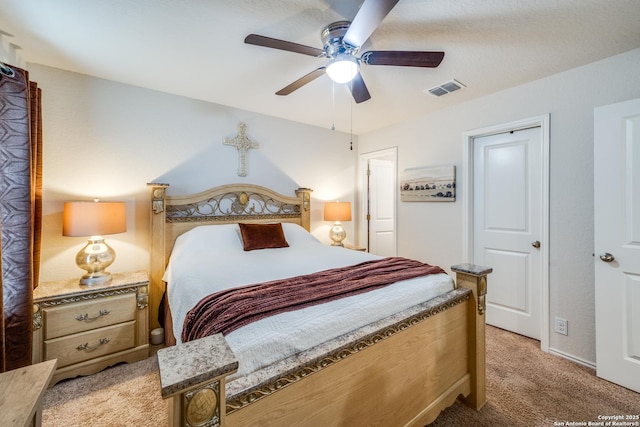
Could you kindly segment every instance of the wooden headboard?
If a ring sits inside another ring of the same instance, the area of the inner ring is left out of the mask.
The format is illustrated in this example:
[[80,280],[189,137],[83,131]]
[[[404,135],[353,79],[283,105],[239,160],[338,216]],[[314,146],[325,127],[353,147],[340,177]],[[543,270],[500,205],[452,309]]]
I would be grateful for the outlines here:
[[284,222],[296,223],[310,231],[310,215],[311,189],[299,188],[295,190],[296,197],[283,195],[262,186],[249,184],[230,184],[212,188],[199,193],[181,196],[166,196],[166,190],[170,184],[150,183],[151,195],[150,224],[150,267],[149,276],[150,282],[149,297],[151,329],[159,327],[158,310],[165,285],[162,278],[176,238],[196,226],[218,224]]

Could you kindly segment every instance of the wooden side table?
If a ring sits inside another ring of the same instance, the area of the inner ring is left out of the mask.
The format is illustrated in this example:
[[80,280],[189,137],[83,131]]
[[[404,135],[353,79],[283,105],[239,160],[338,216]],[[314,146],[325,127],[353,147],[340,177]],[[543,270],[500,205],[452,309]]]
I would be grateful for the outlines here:
[[40,426],[42,413],[42,397],[51,380],[56,368],[56,360],[48,361],[13,370],[0,374],[0,425],[4,427],[17,427]]
[[53,377],[51,385],[63,379],[96,373],[109,366],[122,362],[132,363],[147,358],[149,354],[148,334],[149,336],[148,299],[149,278],[146,272],[112,274],[112,281],[106,284],[87,286],[79,284],[79,279],[42,283],[34,292],[34,317],[33,362],[57,359],[57,369]]

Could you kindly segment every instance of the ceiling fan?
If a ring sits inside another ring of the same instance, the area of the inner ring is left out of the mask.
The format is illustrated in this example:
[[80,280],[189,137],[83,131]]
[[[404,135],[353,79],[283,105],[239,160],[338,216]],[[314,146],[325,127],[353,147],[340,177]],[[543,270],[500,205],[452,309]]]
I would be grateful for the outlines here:
[[327,65],[316,69],[278,91],[276,95],[287,95],[326,73],[337,83],[349,83],[349,88],[356,103],[367,101],[371,97],[360,72],[360,64],[423,67],[435,68],[441,63],[445,52],[406,51],[367,51],[358,58],[356,54],[377,27],[398,2],[400,0],[365,0],[352,22],[348,21],[340,21],[332,23],[322,30],[321,35],[324,48],[320,49],[291,42],[254,34],[249,35],[245,38],[244,43],[288,51],[316,57],[322,57],[331,59]]

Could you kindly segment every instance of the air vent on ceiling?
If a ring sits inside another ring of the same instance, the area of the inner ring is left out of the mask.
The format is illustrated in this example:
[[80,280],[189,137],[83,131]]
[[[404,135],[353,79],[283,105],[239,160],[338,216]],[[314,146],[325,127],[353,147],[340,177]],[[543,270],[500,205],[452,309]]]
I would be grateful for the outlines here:
[[446,82],[440,85],[427,90],[431,94],[438,97],[461,89],[465,88],[466,86],[454,79]]

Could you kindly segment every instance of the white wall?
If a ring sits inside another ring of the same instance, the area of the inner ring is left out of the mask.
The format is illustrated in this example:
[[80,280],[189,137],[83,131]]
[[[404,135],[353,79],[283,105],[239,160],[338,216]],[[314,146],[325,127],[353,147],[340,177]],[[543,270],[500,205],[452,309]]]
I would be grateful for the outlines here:
[[[43,236],[41,282],[79,277],[84,273],[75,264],[75,255],[85,243],[85,238],[61,237],[63,201],[84,199],[121,200],[127,203],[127,233],[105,237],[118,256],[110,271],[118,272],[148,269],[149,192],[146,182],[170,183],[169,195],[201,191],[209,187],[236,182],[246,182],[268,186],[291,196],[298,187],[312,187],[312,233],[327,243],[330,224],[322,220],[323,201],[330,200],[354,201],[356,150],[349,151],[349,135],[196,100],[153,91],[29,63],[30,77],[43,89],[43,123],[44,135]],[[247,135],[261,146],[248,152],[248,177],[236,176],[238,157],[235,148],[223,144],[223,138],[236,136],[239,122],[247,124]],[[348,235],[353,236],[353,223],[345,223]]]
[[[550,141],[550,319],[559,316],[569,320],[569,336],[550,333],[550,348],[595,365],[594,279],[593,234],[593,111],[594,107],[640,97],[640,48],[627,53],[455,106],[392,127],[359,136],[359,152],[364,153],[398,145],[398,171],[419,166],[455,164],[457,168],[457,182],[462,185],[463,132],[549,113],[551,122]],[[456,203],[398,203],[398,255],[416,258],[446,267],[464,261],[462,227],[463,222],[462,197],[467,189],[458,184]]]

